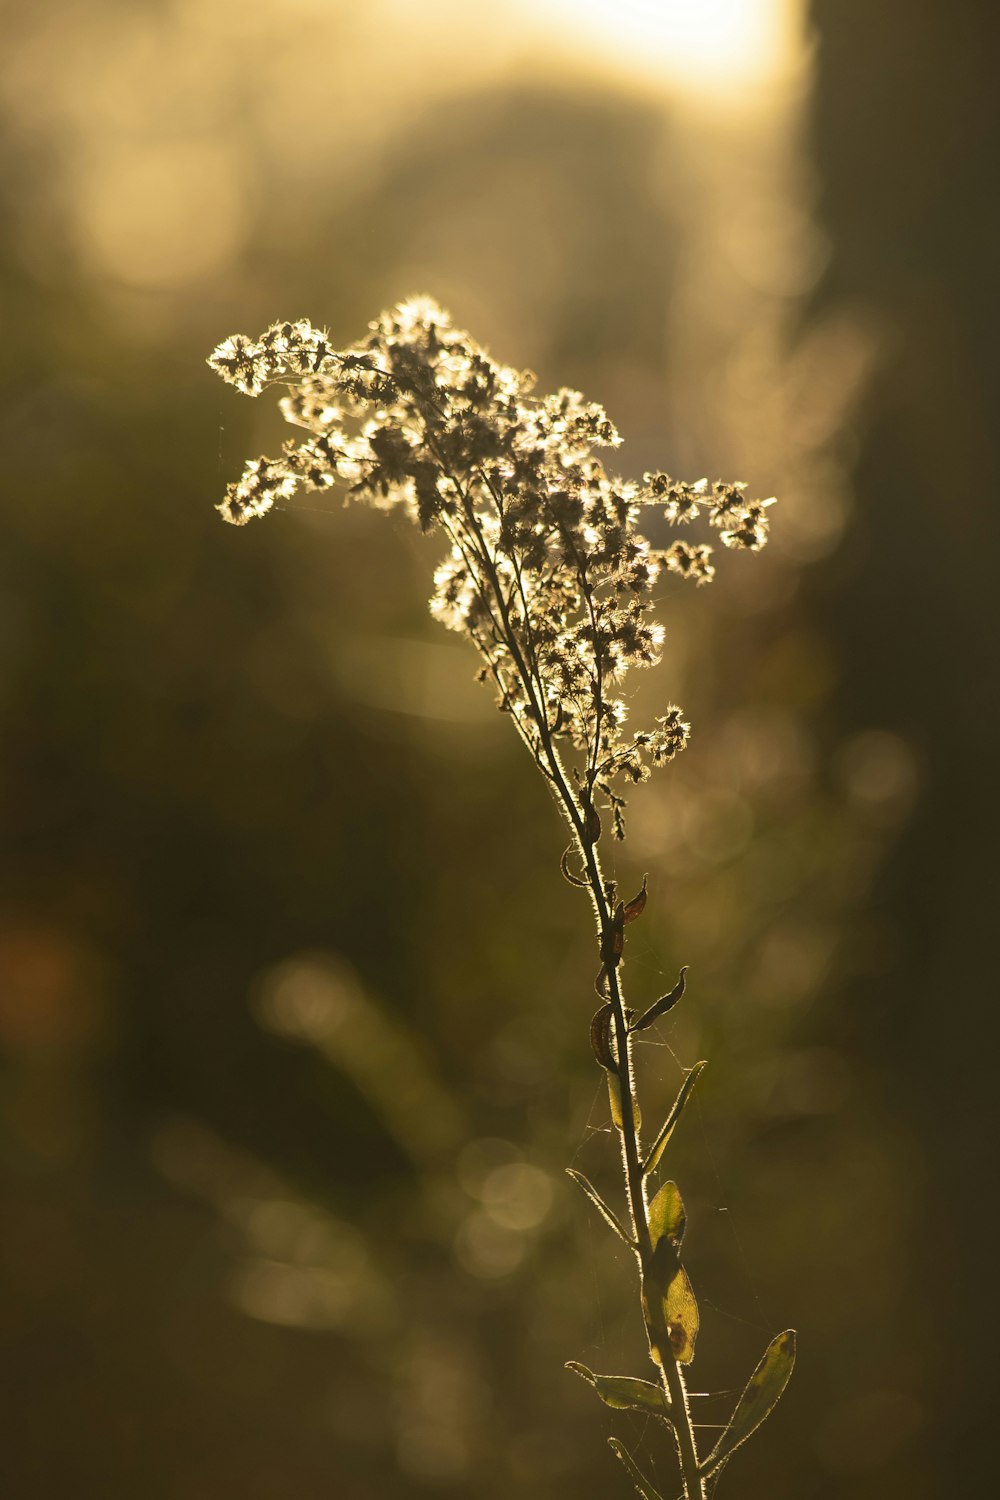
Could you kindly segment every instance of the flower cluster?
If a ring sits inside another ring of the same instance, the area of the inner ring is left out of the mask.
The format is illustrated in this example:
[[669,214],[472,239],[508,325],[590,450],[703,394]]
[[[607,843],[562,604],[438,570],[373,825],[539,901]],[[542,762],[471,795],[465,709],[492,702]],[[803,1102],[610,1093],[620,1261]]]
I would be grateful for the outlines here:
[[662,473],[646,474],[641,484],[612,477],[593,450],[618,446],[620,438],[604,410],[572,389],[541,397],[533,395],[534,376],[497,363],[431,301],[416,298],[379,317],[362,341],[340,352],[307,321],[277,323],[257,340],[235,335],[216,348],[208,363],[226,380],[250,396],[276,384],[288,387],[280,405],[287,420],[309,435],[285,444],[280,458],[252,460],[218,507],[226,520],[241,525],[304,488],[345,487],[350,494],[383,508],[402,507],[425,531],[435,526],[444,534],[448,553],[435,575],[431,610],[444,624],[471,637],[483,657],[482,679],[491,681],[540,768],[595,841],[601,831],[597,803],[612,811],[615,833],[624,836],[623,799],[614,782],[643,780],[651,766],[671,759],[686,743],[690,727],[673,706],[648,730],[629,734],[619,687],[629,668],[659,661],[664,629],[650,618],[654,585],[664,569],[703,584],[712,578],[711,546],[678,541],[664,551],[653,548],[637,528],[642,509],[656,506],[674,526],[704,516],[727,547],[758,550],[767,538],[766,502],[748,502],[742,484],[679,483]]

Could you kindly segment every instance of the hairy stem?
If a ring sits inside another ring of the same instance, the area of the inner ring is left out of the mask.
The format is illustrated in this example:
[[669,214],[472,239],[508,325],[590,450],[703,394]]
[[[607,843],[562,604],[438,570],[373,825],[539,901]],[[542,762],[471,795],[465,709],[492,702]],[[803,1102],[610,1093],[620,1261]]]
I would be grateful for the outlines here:
[[[583,560],[575,556],[591,619],[595,642],[598,714],[585,787],[575,796],[559,754],[545,708],[543,686],[527,626],[529,611],[518,569],[514,572],[522,594],[529,658],[522,654],[494,558],[471,504],[467,485],[463,486],[453,472],[442,464],[459,497],[471,535],[477,539],[478,562],[486,572],[491,598],[500,611],[500,621],[495,620],[520,675],[535,718],[543,755],[535,758],[548,777],[568,821],[587,872],[588,884],[597,919],[601,957],[609,948],[613,919],[595,838],[588,832],[593,806],[593,786],[601,732],[602,675],[597,624]],[[631,1044],[618,965],[609,963],[605,969],[609,1001],[613,1009],[621,1090],[621,1144],[626,1193],[643,1286],[651,1271],[653,1249],[649,1229],[640,1146],[632,1092]],[[648,1342],[659,1353],[661,1377],[670,1406],[683,1479],[685,1500],[705,1500],[705,1483],[698,1470],[698,1455],[682,1368],[672,1355],[659,1296],[643,1299]],[[492,487],[488,486],[501,518],[502,506]]]
[[[650,1235],[640,1149],[631,1088],[631,1040],[627,1026],[621,981],[617,965],[606,965],[608,999],[613,1009],[621,1089],[621,1145],[626,1190],[643,1285],[651,1271],[653,1248]],[[661,1376],[671,1408],[671,1417],[679,1454],[686,1500],[705,1500],[705,1482],[699,1472],[699,1459],[682,1367],[672,1355],[659,1296],[655,1294],[647,1300],[643,1298],[644,1316],[649,1343],[659,1351]],[[595,845],[578,838],[577,843],[586,868],[589,887],[600,925],[602,951],[606,951],[612,920],[599,854]]]

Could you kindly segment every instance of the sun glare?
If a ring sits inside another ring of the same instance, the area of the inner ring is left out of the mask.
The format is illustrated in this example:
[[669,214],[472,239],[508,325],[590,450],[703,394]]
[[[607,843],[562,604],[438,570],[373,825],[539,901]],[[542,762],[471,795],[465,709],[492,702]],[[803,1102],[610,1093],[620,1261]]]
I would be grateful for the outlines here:
[[569,28],[576,42],[588,51],[599,50],[607,60],[627,67],[632,73],[654,74],[680,88],[712,93],[765,83],[783,70],[795,56],[800,33],[801,0],[545,0],[549,11]]

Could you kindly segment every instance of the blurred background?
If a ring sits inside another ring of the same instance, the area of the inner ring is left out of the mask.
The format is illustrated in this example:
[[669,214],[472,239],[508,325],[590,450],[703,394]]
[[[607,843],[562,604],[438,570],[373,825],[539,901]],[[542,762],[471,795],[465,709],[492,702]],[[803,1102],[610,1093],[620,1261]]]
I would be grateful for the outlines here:
[[627,951],[631,1000],[646,1005],[689,964],[689,998],[641,1051],[647,1120],[666,1107],[691,1062],[711,1059],[674,1151],[703,1323],[694,1378],[700,1422],[721,1422],[770,1336],[797,1325],[800,1367],[774,1418],[723,1477],[719,1493],[773,1499],[957,1496],[991,1477],[996,1063],[993,867],[998,710],[995,680],[997,10],[968,0],[276,0],[3,0],[0,50],[3,542],[0,552],[0,1143],[0,1473],[16,1500],[219,1500],[627,1495],[604,1438],[615,1430],[671,1499],[678,1488],[665,1435],[602,1407],[562,1363],[645,1373],[631,1265],[563,1172],[571,1163],[616,1197],[616,1151],[587,1039],[594,965],[587,902],[559,878],[560,819],[463,645],[431,623],[424,608],[436,546],[384,516],[315,499],[236,532],[211,509],[247,458],[281,443],[276,404],[237,397],[203,363],[224,336],[305,315],[349,343],[393,300],[426,291],[501,359],[603,401],[623,433],[622,472],[739,478],[782,500],[763,556],[726,556],[710,591],[665,590],[666,660],[640,684],[644,707],[677,700],[695,724],[690,750],[636,795],[615,873],[652,894]]

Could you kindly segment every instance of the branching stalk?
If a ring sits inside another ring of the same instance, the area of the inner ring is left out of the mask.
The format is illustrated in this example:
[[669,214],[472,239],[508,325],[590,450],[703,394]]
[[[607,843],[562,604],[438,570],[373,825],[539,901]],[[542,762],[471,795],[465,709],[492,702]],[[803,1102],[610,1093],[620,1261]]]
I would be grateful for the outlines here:
[[[656,507],[672,526],[705,519],[726,548],[755,552],[765,543],[769,501],[748,501],[742,484],[677,482],[662,472],[646,474],[641,484],[611,477],[592,451],[621,441],[603,409],[568,389],[542,399],[531,394],[533,377],[497,363],[429,300],[417,299],[381,316],[361,342],[342,352],[308,322],[274,324],[257,340],[234,335],[217,348],[208,363],[247,395],[283,383],[283,414],[308,436],[285,445],[281,458],[251,460],[218,508],[236,526],[289,501],[300,489],[339,486],[380,508],[401,507],[426,531],[437,527],[449,551],[435,575],[432,614],[473,641],[483,661],[480,680],[491,681],[569,826],[582,874],[561,868],[571,884],[588,890],[596,921],[601,1007],[590,1026],[595,1055],[608,1076],[612,1115],[619,1134],[630,1234],[586,1179],[574,1174],[604,1219],[636,1252],[644,1325],[660,1385],[627,1376],[599,1376],[571,1362],[607,1405],[662,1417],[674,1433],[686,1500],[705,1500],[705,1482],[765,1419],[788,1380],[795,1338],[789,1330],[772,1341],[707,1461],[699,1458],[683,1369],[694,1357],[699,1310],[679,1253],[686,1219],[677,1185],[667,1180],[650,1200],[646,1180],[659,1163],[702,1064],[691,1071],[666,1122],[643,1157],[633,1079],[632,1031],[656,1024],[683,995],[685,979],[636,1018],[625,1004],[621,974],[626,925],[642,913],[647,887],[625,904],[602,868],[599,847],[608,813],[617,839],[625,837],[623,786],[639,782],[686,747],[690,727],[672,704],[651,728],[626,734],[627,703],[614,696],[629,669],[659,661],[663,629],[650,619],[655,581],[663,572],[705,584],[714,574],[710,545],[678,540],[662,551],[652,548],[637,525],[644,507]],[[616,1438],[612,1447],[644,1500],[661,1499]]]

